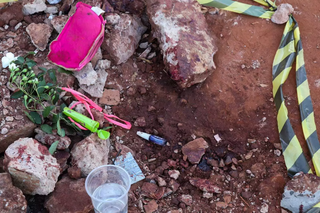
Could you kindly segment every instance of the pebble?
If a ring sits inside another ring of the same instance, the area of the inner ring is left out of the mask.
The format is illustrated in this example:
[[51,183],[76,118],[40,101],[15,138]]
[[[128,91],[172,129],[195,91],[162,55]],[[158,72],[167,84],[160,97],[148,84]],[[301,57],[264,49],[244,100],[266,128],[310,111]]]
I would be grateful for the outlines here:
[[260,212],[263,213],[268,213],[269,212],[269,208],[268,204],[264,203],[261,207]]
[[277,149],[275,151],[274,149],[274,154],[278,156],[281,156],[281,151]]
[[11,122],[15,119],[14,118],[10,116],[11,117],[6,117],[6,121]]
[[148,46],[148,42],[142,42],[144,43],[140,43],[139,47],[142,49],[146,49]]
[[225,209],[226,208],[228,207],[228,204],[224,202],[217,202],[216,205],[216,207]]
[[168,173],[170,177],[176,180],[177,180],[180,175],[180,172],[177,170],[169,170]]
[[15,27],[16,32],[22,25],[22,23],[20,21]]
[[204,192],[203,195],[204,198],[208,198],[208,199],[213,197],[213,193]]
[[134,126],[141,127],[145,127],[146,125],[146,121],[144,117],[139,117],[139,119],[138,117],[134,123]]
[[273,144],[276,149],[282,150],[282,147],[280,143],[275,143]]
[[8,133],[10,131],[6,128],[2,128],[1,130],[1,134],[4,135]]
[[250,152],[245,155],[245,159],[248,160],[252,157],[253,153],[251,150]]
[[167,185],[166,181],[162,178],[158,176],[157,179],[158,185],[162,187],[162,186],[166,186]]
[[148,112],[155,111],[157,109],[153,106],[148,106]]
[[165,121],[164,118],[160,117],[158,117],[157,120],[160,125],[163,125]]
[[222,139],[220,138],[219,134],[215,134],[217,135],[214,135],[215,140],[219,143]]
[[184,195],[181,195],[178,199],[185,204],[189,206],[193,205],[192,204],[192,196],[191,195],[187,195],[183,194]]

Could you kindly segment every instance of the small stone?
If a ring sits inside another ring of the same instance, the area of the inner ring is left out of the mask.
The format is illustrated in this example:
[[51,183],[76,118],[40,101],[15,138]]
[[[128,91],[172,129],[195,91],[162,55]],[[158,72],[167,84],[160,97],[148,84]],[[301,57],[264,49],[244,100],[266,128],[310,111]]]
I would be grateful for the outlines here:
[[181,202],[185,203],[186,205],[191,206],[192,204],[192,196],[191,195],[187,195],[183,194],[184,195],[179,196],[178,200]]
[[146,93],[147,91],[145,87],[140,87],[139,92],[141,93],[139,94],[143,94],[142,95]]
[[45,9],[45,13],[54,14],[58,13],[58,8],[55,6],[50,6]]
[[213,193],[203,192],[203,196],[204,198],[208,198],[208,199],[213,197]]
[[228,207],[228,204],[224,202],[220,202],[220,201],[216,203],[216,207],[225,209],[226,208]]
[[293,13],[294,11],[294,7],[293,9],[292,5],[286,3],[284,4],[280,4],[277,8],[277,9],[273,15],[272,14],[271,21],[274,23],[278,24],[282,24],[286,23],[289,19],[289,15]]
[[219,161],[218,161],[214,159],[207,159],[207,163],[212,166],[215,167],[219,167]]
[[168,187],[172,189],[173,191],[173,193],[177,191],[180,185],[179,183],[172,179],[171,179],[168,184]]
[[260,213],[268,213],[269,211],[269,207],[267,203],[263,203],[262,207],[261,205]]
[[248,143],[255,143],[256,141],[256,139],[247,139]]
[[215,134],[217,135],[214,135],[215,140],[219,143],[222,139],[220,138],[219,134]]
[[160,187],[165,186],[167,185],[166,181],[162,178],[159,176],[158,175],[157,180],[158,184]]
[[165,121],[164,118],[160,117],[158,117],[157,120],[160,125],[163,125]]
[[147,205],[144,205],[144,209],[146,213],[151,213],[155,212],[158,208],[158,205],[155,200],[151,200]]
[[281,150],[282,150],[282,148],[281,143],[275,143],[273,144],[276,149]]
[[55,16],[51,21],[51,23],[54,29],[59,33],[61,33],[61,32],[63,29],[69,18],[69,17],[65,15],[60,15],[62,16]]
[[117,90],[108,89],[104,90],[102,97],[99,102],[100,104],[111,105],[118,105],[120,102],[120,91],[118,90]]
[[239,173],[238,175],[238,171],[230,171],[229,173],[232,177],[236,179],[237,177],[238,179]]
[[153,106],[148,106],[148,112],[155,111],[157,109]]
[[194,164],[198,164],[200,161],[205,152],[206,148],[208,148],[209,147],[207,142],[202,138],[198,138],[198,139],[192,141],[187,143],[187,144],[182,147],[182,152],[184,156],[185,159],[184,160],[188,159],[190,163]]
[[146,49],[148,46],[148,42],[143,42],[145,43],[140,43],[139,47],[142,49]]
[[6,128],[2,128],[1,130],[1,134],[4,135],[8,133],[10,131]]
[[23,8],[22,11],[24,15],[29,15],[40,12],[45,11],[47,7],[44,0],[35,0],[31,1],[27,1],[27,2],[23,4]]
[[168,173],[170,177],[176,180],[177,180],[180,175],[180,172],[177,170],[169,170]]
[[262,177],[266,175],[266,168],[264,164],[262,163],[257,163],[253,165],[252,165],[251,169],[252,173],[256,176],[258,176]]
[[232,158],[232,160],[233,164],[238,165],[238,160],[236,158]]
[[[225,161],[225,164],[228,165],[230,165],[232,162],[232,158],[229,156],[228,155]],[[223,166],[222,165],[222,167],[223,167]]]
[[216,186],[214,181],[208,179],[192,178],[189,181],[191,184],[192,185],[196,187],[205,192],[214,193],[221,193],[221,191],[220,187]]
[[14,27],[15,31],[17,31],[22,25],[22,23],[20,22]]
[[9,31],[6,36],[10,38],[14,38],[17,37],[17,34],[11,31]]
[[233,164],[232,163],[231,169],[235,171],[237,170],[236,166]]
[[144,182],[141,188],[141,189],[143,192],[143,194],[149,197],[150,197],[154,194],[155,194],[159,187],[155,184],[154,183]]
[[221,168],[225,166],[224,160],[222,158],[219,163],[219,167]]
[[46,24],[41,24],[43,23],[37,24],[33,23],[29,25],[28,26],[26,29],[27,32],[30,37],[32,42],[40,51],[44,51],[45,50],[47,45],[53,29],[48,25]]
[[248,160],[253,156],[253,152],[251,151],[245,155],[245,159]]
[[251,192],[246,190],[246,191],[241,192],[241,196],[244,198],[249,199],[252,195],[252,193]]
[[133,87],[130,87],[127,91],[127,95],[130,96],[131,96],[135,95],[136,91]]
[[146,121],[144,117],[139,117],[135,120],[134,125],[134,126],[141,127],[145,127],[146,125]]
[[225,202],[229,204],[230,203],[232,198],[231,195],[224,195],[223,198]]
[[149,60],[155,57],[156,56],[156,52],[152,52],[148,55],[147,59],[149,59]]
[[274,154],[279,157],[280,155],[281,157],[281,151],[277,149],[275,151],[274,149]]
[[71,166],[73,167],[69,167],[68,170],[68,176],[73,179],[80,179],[81,177],[81,169],[75,166]]

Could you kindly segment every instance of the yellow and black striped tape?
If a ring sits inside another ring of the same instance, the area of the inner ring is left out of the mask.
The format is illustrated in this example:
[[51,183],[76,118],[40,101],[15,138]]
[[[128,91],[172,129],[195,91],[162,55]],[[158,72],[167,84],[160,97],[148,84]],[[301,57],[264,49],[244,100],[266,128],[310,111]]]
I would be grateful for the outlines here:
[[[317,134],[313,108],[310,93],[304,61],[304,57],[299,27],[297,22],[291,14],[285,28],[281,41],[273,62],[272,74],[273,78],[273,94],[277,112],[277,119],[279,134],[286,166],[290,177],[301,171],[305,173],[312,173],[299,142],[288,117],[288,111],[286,107],[282,89],[282,85],[286,82],[294,61],[296,61],[296,78],[298,102],[299,106],[303,133],[309,149],[317,176],[320,176],[320,145]],[[215,7],[226,10],[247,15],[270,19],[277,7],[271,0],[252,0],[270,8],[266,10],[263,8],[229,0],[197,0],[201,4],[207,6]],[[316,213],[320,212],[320,202],[307,212],[309,213]]]

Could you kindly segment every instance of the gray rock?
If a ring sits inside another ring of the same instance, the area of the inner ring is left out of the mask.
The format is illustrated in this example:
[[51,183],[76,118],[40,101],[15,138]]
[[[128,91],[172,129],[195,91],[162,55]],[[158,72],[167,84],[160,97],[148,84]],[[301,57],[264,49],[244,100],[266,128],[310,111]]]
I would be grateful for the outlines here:
[[45,0],[34,0],[32,1],[26,1],[28,2],[23,5],[22,11],[24,15],[30,15],[32,14],[41,12],[46,10],[47,7],[45,3]]
[[[142,35],[147,29],[142,23],[140,19],[136,16],[132,16],[128,14],[121,14],[119,21],[116,17],[108,22],[117,24],[109,26],[111,31],[107,35],[107,37],[101,47],[106,50],[110,55],[117,65],[125,62],[132,56],[139,44]],[[118,15],[115,16],[118,17]]]
[[25,197],[20,189],[12,185],[12,182],[11,177],[9,173],[0,173],[0,205],[1,213],[23,213],[27,212],[27,202],[25,198]]
[[104,68],[110,66],[109,61],[107,60],[99,60],[97,66],[96,64],[96,68],[97,80],[91,85],[86,85],[80,84],[80,88],[91,95],[91,96],[101,98],[103,95],[103,91],[108,74],[105,70]]
[[59,150],[63,150],[68,148],[71,143],[71,139],[68,137],[67,136],[61,137],[55,132],[52,133],[54,134],[48,134],[41,130],[42,129],[36,128],[35,131],[37,134],[35,135],[35,139],[42,143],[50,146],[52,144],[56,141],[59,141],[57,148]]
[[80,85],[84,85],[89,86],[95,84],[98,78],[97,72],[94,70],[91,63],[89,63],[79,71],[73,73],[75,77],[76,77],[79,82]]
[[103,140],[98,137],[96,133],[94,133],[89,136],[74,146],[71,152],[72,158],[72,165],[77,167],[81,169],[81,174],[84,178],[85,177],[95,168],[99,166],[108,164],[108,158],[110,142],[108,138],[108,140]]
[[100,47],[94,56],[91,60],[92,66],[95,68],[97,64],[98,61],[102,59],[102,54],[101,49]]
[[42,195],[47,195],[53,191],[59,175],[60,173],[60,167],[55,158],[51,155],[46,147],[42,145],[37,141],[31,138],[20,138],[8,147],[5,153],[4,165],[4,169],[10,173],[13,179],[14,185],[21,189],[25,194],[29,194],[33,195],[37,194]]
[[51,7],[47,7],[45,11],[45,13],[54,14],[58,13],[58,8],[55,6],[49,6]]
[[306,212],[310,209],[316,204],[320,202],[320,178],[313,174],[309,174],[297,173],[293,178],[293,179],[288,182],[285,187],[281,202],[281,207],[289,210],[293,212],[293,213]]

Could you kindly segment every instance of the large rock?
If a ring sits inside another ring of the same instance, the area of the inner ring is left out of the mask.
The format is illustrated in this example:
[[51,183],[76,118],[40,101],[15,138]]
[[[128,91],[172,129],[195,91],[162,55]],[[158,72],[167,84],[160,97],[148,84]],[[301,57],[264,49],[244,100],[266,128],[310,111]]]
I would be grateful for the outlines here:
[[63,150],[68,148],[71,143],[71,139],[68,137],[67,136],[61,137],[55,132],[51,133],[53,134],[48,134],[41,130],[42,129],[36,128],[35,131],[37,134],[35,135],[35,139],[42,143],[50,146],[51,145],[56,141],[60,141],[59,142],[57,146],[58,151],[59,150]]
[[198,164],[200,161],[205,152],[206,148],[208,148],[209,147],[207,142],[202,138],[198,138],[198,139],[192,141],[187,143],[187,144],[182,147],[182,152],[184,156],[184,160],[188,160],[187,159],[193,164]]
[[20,138],[24,137],[28,137],[32,135],[36,126],[27,118],[23,112],[25,109],[20,99],[10,99],[10,90],[6,86],[8,78],[6,77],[6,73],[0,71],[0,153],[3,153],[7,148],[12,143]]
[[316,204],[320,202],[320,178],[313,174],[309,174],[297,173],[293,178],[293,179],[288,182],[285,187],[281,202],[281,207],[289,210],[295,213],[302,212],[306,212]]
[[39,24],[31,23],[26,29],[27,32],[30,37],[32,42],[39,50],[43,51],[45,50],[52,32],[52,27],[46,24],[41,23]]
[[41,12],[46,10],[47,7],[45,3],[45,0],[28,0],[23,4],[23,8],[22,11],[24,15],[30,15],[32,14]]
[[12,182],[10,174],[6,173],[0,173],[0,205],[1,213],[23,213],[27,212],[27,202],[25,198],[25,197],[20,189],[12,185]]
[[74,145],[74,146],[71,152],[72,158],[72,165],[77,167],[81,169],[81,175],[84,177],[88,175],[93,169],[102,165],[104,165],[108,164],[108,158],[110,142],[109,140],[103,140],[98,137],[96,133],[93,133],[80,142]]
[[106,17],[107,22],[107,26],[109,23],[110,32],[106,33],[106,37],[103,44],[102,43],[102,48],[106,50],[110,55],[116,64],[120,64],[125,62],[132,56],[139,44],[142,35],[147,29],[141,22],[140,18],[136,16],[132,16],[128,14],[123,14],[119,15],[115,14],[111,14]]
[[52,19],[51,22],[52,25],[55,30],[59,33],[61,33],[61,32],[63,29],[69,18],[69,17],[65,15],[60,15],[62,16],[57,16]]
[[37,194],[42,195],[46,195],[52,192],[58,179],[60,172],[60,167],[55,158],[51,155],[46,147],[42,145],[37,141],[31,138],[21,138],[9,146],[5,152],[4,166],[6,171],[10,173],[13,179],[14,185],[20,188],[25,194],[29,194],[33,195]]
[[66,176],[61,179],[56,185],[56,189],[54,191],[49,197],[45,204],[45,208],[51,213],[87,213],[93,210],[92,202],[85,189],[85,180],[84,178],[77,180],[72,180]]
[[22,21],[23,19],[23,14],[21,13],[22,7],[23,6],[19,3],[14,3],[14,4],[8,7],[1,9],[0,18],[0,27],[1,27],[6,24],[9,24],[10,21],[13,20],[17,22],[17,23]]
[[146,0],[147,8],[147,12],[154,32],[154,36],[159,40],[163,55],[164,62],[173,80],[174,80],[183,88],[189,87],[194,84],[202,82],[210,75],[215,67],[213,60],[213,56],[217,50],[217,49],[211,36],[207,34],[207,29],[208,27],[205,18],[201,12],[200,6],[196,0]]

